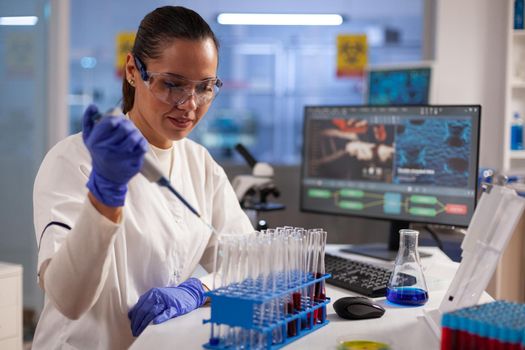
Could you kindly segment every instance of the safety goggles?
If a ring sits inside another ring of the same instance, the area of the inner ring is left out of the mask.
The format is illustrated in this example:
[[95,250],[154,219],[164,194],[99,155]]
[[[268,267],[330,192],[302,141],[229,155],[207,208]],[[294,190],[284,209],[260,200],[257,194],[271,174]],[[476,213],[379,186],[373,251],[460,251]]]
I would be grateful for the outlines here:
[[166,104],[178,106],[186,102],[193,95],[195,99],[195,103],[197,107],[210,103],[218,94],[223,83],[218,77],[198,81],[192,80],[170,73],[160,73],[147,71],[146,66],[138,57],[134,56],[135,64],[140,74],[142,79],[149,90],[155,97]]

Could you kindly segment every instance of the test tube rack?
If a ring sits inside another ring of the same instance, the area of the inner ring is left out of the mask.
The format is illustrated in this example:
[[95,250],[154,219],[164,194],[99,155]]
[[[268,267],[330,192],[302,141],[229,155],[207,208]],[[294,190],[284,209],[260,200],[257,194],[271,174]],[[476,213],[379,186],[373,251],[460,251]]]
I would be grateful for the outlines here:
[[[232,327],[240,327],[246,330],[254,330],[261,334],[265,334],[267,339],[265,349],[270,350],[279,349],[324,326],[329,322],[326,318],[326,305],[330,302],[330,298],[326,297],[321,300],[311,300],[310,296],[301,295],[301,310],[275,318],[269,319],[265,317],[262,323],[258,321],[258,312],[262,305],[272,302],[272,300],[281,299],[296,292],[301,292],[321,285],[331,274],[325,274],[317,278],[309,274],[305,281],[290,288],[277,288],[276,292],[261,293],[261,285],[247,280],[210,291],[205,294],[211,299],[211,318],[202,322],[217,325],[226,325]],[[220,341],[210,338],[209,342],[203,345],[204,348],[216,350],[233,348],[231,346]],[[279,326],[282,331],[282,343],[272,344],[272,334]],[[295,323],[296,334],[288,337],[287,328],[291,323]],[[306,319],[308,324],[303,324]],[[317,318],[313,316],[317,313]]]

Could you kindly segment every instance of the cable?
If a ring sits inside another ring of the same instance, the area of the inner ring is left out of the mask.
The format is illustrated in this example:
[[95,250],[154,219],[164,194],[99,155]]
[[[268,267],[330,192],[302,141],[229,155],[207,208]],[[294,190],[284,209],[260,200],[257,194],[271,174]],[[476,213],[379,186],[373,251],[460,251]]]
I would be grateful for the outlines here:
[[439,249],[444,252],[444,249],[443,244],[437,233],[427,224],[425,227],[426,229],[434,239]]

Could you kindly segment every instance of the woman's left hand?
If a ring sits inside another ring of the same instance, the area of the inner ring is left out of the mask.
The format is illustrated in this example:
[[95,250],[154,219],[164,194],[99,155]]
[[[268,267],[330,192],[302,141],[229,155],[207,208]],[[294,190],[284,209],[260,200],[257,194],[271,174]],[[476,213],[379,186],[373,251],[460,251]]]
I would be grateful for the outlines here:
[[131,327],[133,336],[139,336],[152,320],[154,325],[161,323],[178,316],[183,315],[203,305],[206,301],[205,292],[201,281],[195,278],[190,278],[176,287],[153,288],[141,296],[135,306],[129,311],[128,316],[131,321]]

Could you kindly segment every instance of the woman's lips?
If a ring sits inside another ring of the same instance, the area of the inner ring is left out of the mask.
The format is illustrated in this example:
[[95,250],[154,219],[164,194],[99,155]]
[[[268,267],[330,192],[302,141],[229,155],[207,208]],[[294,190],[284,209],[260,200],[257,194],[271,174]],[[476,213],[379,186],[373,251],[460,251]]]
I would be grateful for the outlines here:
[[178,128],[180,128],[184,129],[190,127],[192,123],[192,120],[188,118],[178,118],[168,117],[169,121],[175,126]]

